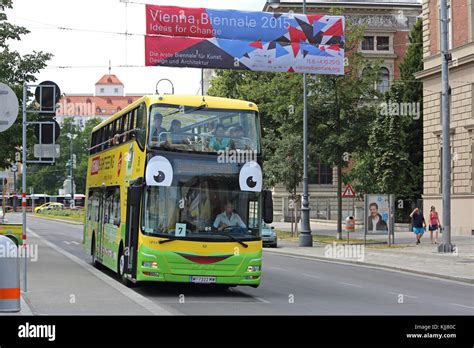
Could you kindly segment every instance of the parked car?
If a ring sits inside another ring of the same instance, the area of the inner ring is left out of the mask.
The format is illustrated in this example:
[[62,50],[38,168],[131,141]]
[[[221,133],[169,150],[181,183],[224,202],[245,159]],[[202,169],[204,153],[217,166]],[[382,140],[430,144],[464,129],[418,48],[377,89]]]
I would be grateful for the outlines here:
[[273,226],[267,224],[263,222],[262,223],[262,238],[263,246],[277,247],[278,242],[278,238]]
[[45,210],[60,210],[64,209],[64,204],[56,202],[49,202],[35,208],[34,212],[36,213],[40,213]]

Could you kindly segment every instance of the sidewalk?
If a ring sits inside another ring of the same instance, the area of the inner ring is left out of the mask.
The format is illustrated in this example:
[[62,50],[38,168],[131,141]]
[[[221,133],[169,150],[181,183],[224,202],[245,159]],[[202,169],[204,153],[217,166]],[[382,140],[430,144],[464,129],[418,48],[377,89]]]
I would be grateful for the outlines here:
[[[413,234],[409,232],[403,232],[395,235],[395,241],[409,241],[409,246],[393,248],[384,248],[380,249],[368,247],[357,250],[357,245],[352,245],[351,250],[347,249],[345,255],[343,250],[345,243],[338,244],[335,248],[334,244],[315,244],[311,247],[299,247],[297,241],[287,240],[280,240],[278,249],[265,249],[270,253],[280,253],[290,255],[309,257],[329,261],[333,261],[366,265],[403,271],[465,282],[474,284],[474,237],[456,236],[452,238],[452,242],[457,248],[457,254],[442,254],[437,252],[437,246],[430,243],[429,233],[424,236],[420,245],[415,246]],[[335,236],[335,230],[325,232]],[[322,230],[316,230],[318,234],[323,234]],[[381,236],[374,237],[370,236],[370,239],[377,239]],[[356,233],[350,237],[359,237]],[[387,238],[383,236],[383,241]]]
[[[39,237],[33,231],[28,231],[28,243],[30,247],[37,245],[37,261],[28,260],[28,292],[22,292],[22,311],[15,315],[150,315],[154,314],[161,315],[167,315],[171,314],[168,310],[154,303],[143,296],[128,288],[104,272],[96,269],[90,264],[63,250],[58,248],[53,244]],[[23,271],[23,260],[21,260],[21,268]],[[21,277],[23,291],[23,273]]]

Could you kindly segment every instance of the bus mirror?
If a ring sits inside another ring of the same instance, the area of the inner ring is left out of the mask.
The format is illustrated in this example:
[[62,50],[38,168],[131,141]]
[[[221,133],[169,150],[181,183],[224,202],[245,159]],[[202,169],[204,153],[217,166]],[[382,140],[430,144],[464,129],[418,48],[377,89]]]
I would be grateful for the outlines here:
[[272,192],[268,190],[264,190],[263,193],[263,219],[265,223],[269,224],[273,222],[273,207]]

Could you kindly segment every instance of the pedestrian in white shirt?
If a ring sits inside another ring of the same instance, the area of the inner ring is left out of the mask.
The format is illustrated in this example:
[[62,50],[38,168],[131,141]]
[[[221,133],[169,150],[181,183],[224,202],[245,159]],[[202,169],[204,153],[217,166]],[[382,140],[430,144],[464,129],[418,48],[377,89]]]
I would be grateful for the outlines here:
[[225,205],[225,211],[220,214],[218,214],[214,222],[213,226],[219,230],[219,231],[223,231],[225,228],[230,227],[237,226],[242,228],[246,228],[245,224],[237,213],[234,212],[234,207],[233,202],[227,201]]

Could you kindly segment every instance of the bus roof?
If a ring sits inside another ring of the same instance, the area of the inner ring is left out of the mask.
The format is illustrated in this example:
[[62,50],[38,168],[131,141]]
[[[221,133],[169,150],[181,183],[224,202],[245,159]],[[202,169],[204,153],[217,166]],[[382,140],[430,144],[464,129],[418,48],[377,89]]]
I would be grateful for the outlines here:
[[255,103],[241,100],[226,98],[209,96],[187,95],[145,95],[128,106],[105,120],[92,129],[95,131],[100,128],[113,121],[122,115],[133,109],[146,100],[149,104],[168,104],[177,105],[194,106],[198,107],[204,103],[210,108],[225,109],[250,110],[258,111],[258,108]]

